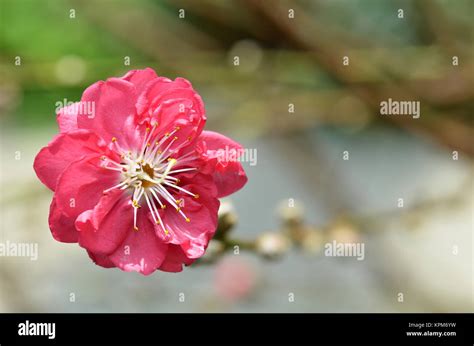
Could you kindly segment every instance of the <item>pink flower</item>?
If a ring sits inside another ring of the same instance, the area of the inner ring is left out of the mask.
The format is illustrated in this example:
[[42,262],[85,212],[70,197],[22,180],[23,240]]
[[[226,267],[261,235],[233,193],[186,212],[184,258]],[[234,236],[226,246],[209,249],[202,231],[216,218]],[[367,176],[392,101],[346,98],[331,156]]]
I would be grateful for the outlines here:
[[60,109],[57,117],[60,133],[38,153],[33,166],[40,180],[55,193],[50,208],[49,223],[54,239],[63,242],[77,243],[84,248],[95,263],[106,268],[117,267],[126,271],[136,271],[148,275],[157,269],[172,272],[182,271],[182,264],[188,265],[203,255],[216,230],[219,199],[238,190],[248,181],[239,161],[225,162],[219,159],[218,153],[223,147],[239,151],[243,149],[239,144],[220,134],[203,130],[206,119],[203,101],[186,79],[178,78],[174,81],[157,75],[151,68],[131,71],[122,77],[99,81],[86,89],[80,103]]

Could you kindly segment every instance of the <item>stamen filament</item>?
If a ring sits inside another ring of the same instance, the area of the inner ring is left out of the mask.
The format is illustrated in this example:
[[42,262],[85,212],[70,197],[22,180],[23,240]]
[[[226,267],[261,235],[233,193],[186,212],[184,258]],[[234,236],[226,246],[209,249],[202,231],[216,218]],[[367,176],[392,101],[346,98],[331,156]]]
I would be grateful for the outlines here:
[[112,138],[110,147],[117,151],[121,158],[119,162],[114,161],[103,155],[101,166],[109,170],[120,172],[121,176],[121,182],[103,191],[104,194],[117,189],[123,190],[132,189],[131,203],[133,210],[133,228],[138,232],[138,209],[142,207],[140,203],[143,196],[146,202],[143,206],[148,208],[155,223],[160,225],[165,235],[169,233],[162,221],[160,211],[168,206],[174,208],[187,222],[191,222],[183,210],[182,199],[176,199],[178,191],[195,198],[200,196],[188,190],[179,186],[179,173],[198,171],[197,167],[181,166],[187,162],[197,159],[195,151],[191,151],[179,157],[174,157],[180,149],[190,142],[184,141],[177,143],[179,138],[174,134],[181,129],[177,127],[159,138],[157,122],[146,128],[141,145],[141,149],[127,151],[119,145],[116,137]]
[[195,194],[183,188],[178,186],[171,183],[169,183],[165,181],[164,184],[165,184],[171,187],[179,190],[193,197],[195,197]]
[[160,184],[164,181],[164,177],[166,177],[173,166],[176,164],[177,160],[175,159],[171,159],[168,164],[165,171],[164,172],[162,177],[158,180],[158,184]]

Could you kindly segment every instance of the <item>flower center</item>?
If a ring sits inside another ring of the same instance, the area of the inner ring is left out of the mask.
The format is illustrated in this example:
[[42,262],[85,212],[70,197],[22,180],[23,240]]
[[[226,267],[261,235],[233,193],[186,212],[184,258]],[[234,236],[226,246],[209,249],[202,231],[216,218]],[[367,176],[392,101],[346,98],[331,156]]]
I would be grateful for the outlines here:
[[154,169],[150,164],[146,164],[142,166],[141,167],[141,168],[145,177],[145,178],[141,180],[142,185],[144,188],[148,188],[154,185],[154,184],[152,181],[154,177]]
[[102,158],[104,162],[103,168],[121,172],[121,182],[111,188],[104,190],[104,194],[115,189],[128,190],[132,192],[131,202],[134,209],[134,229],[138,231],[137,222],[137,212],[141,207],[140,200],[144,199],[155,223],[161,227],[166,236],[169,232],[163,224],[159,209],[165,209],[169,205],[182,215],[186,222],[191,221],[182,210],[184,200],[173,197],[179,192],[196,198],[200,196],[180,186],[180,179],[176,176],[182,173],[196,170],[196,168],[180,168],[178,167],[197,158],[192,151],[177,158],[173,157],[187,142],[172,146],[179,139],[175,134],[179,131],[179,127],[159,138],[154,135],[155,125],[152,129],[148,127],[141,150],[127,151],[118,145],[116,137],[111,140],[122,159],[120,163],[113,161],[106,157]]

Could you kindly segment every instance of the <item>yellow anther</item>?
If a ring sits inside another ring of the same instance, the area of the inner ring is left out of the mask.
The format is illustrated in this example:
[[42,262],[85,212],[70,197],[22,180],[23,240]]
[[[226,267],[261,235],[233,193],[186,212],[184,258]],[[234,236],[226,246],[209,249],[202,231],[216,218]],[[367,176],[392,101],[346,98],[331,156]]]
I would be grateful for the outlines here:
[[174,140],[178,140],[178,137],[176,136],[174,136]]
[[137,231],[139,230],[137,226],[134,226],[134,230]]
[[178,179],[180,178],[176,179],[176,184],[179,184],[180,183],[180,179]]
[[182,208],[178,207],[176,209],[177,212],[181,211],[181,209]]
[[178,204],[181,203],[181,199],[177,199],[175,202]]
[[133,207],[136,208],[140,208],[140,205],[139,205],[137,200],[133,200],[132,203]]
[[190,136],[188,136],[187,139],[189,141],[193,138]]
[[169,137],[170,135],[168,131],[166,134],[165,132],[165,137]]
[[175,128],[176,131],[180,130],[180,128],[181,127],[177,126]]
[[162,151],[160,150],[157,151],[158,154],[162,154]]
[[149,132],[150,131],[150,127],[147,127],[146,130],[146,132]]
[[150,147],[151,144],[149,142],[145,145],[148,147]]
[[162,209],[166,209],[166,205],[162,205],[161,208]]
[[199,194],[195,194],[194,197],[194,198],[198,199],[200,197]]
[[103,161],[107,160],[106,159],[106,156],[102,156],[99,158]]
[[191,221],[190,218],[186,218],[185,221],[189,223]]
[[116,142],[117,140],[117,138],[116,137],[112,137],[112,142]]
[[168,235],[169,233],[169,231],[165,229],[165,235]]
[[160,225],[160,221],[156,220],[158,221],[154,222],[158,225]]

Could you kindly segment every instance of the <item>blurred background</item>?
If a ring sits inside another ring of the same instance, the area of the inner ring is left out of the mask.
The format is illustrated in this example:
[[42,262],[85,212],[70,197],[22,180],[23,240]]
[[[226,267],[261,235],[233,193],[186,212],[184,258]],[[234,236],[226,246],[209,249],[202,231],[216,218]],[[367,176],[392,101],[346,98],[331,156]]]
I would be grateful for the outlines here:
[[[1,27],[0,44],[1,181],[0,190],[1,224],[0,241],[38,243],[39,258],[0,257],[0,312],[428,312],[473,311],[473,216],[474,2],[470,0],[367,0],[235,1],[221,0],[186,1],[116,0],[68,1],[0,0]],[[95,82],[141,67],[153,67],[160,76],[188,78],[205,101],[208,119],[207,129],[219,131],[258,151],[257,165],[244,164],[250,182],[227,202],[220,216],[226,237],[213,243],[207,259],[177,274],[157,272],[148,277],[95,266],[81,247],[53,240],[46,222],[52,193],[37,180],[31,165],[36,154],[57,131],[55,112],[57,102],[80,100],[83,89]],[[389,99],[421,102],[421,117],[380,115],[380,102]],[[365,258],[324,256],[324,244],[334,241],[365,244]]]

